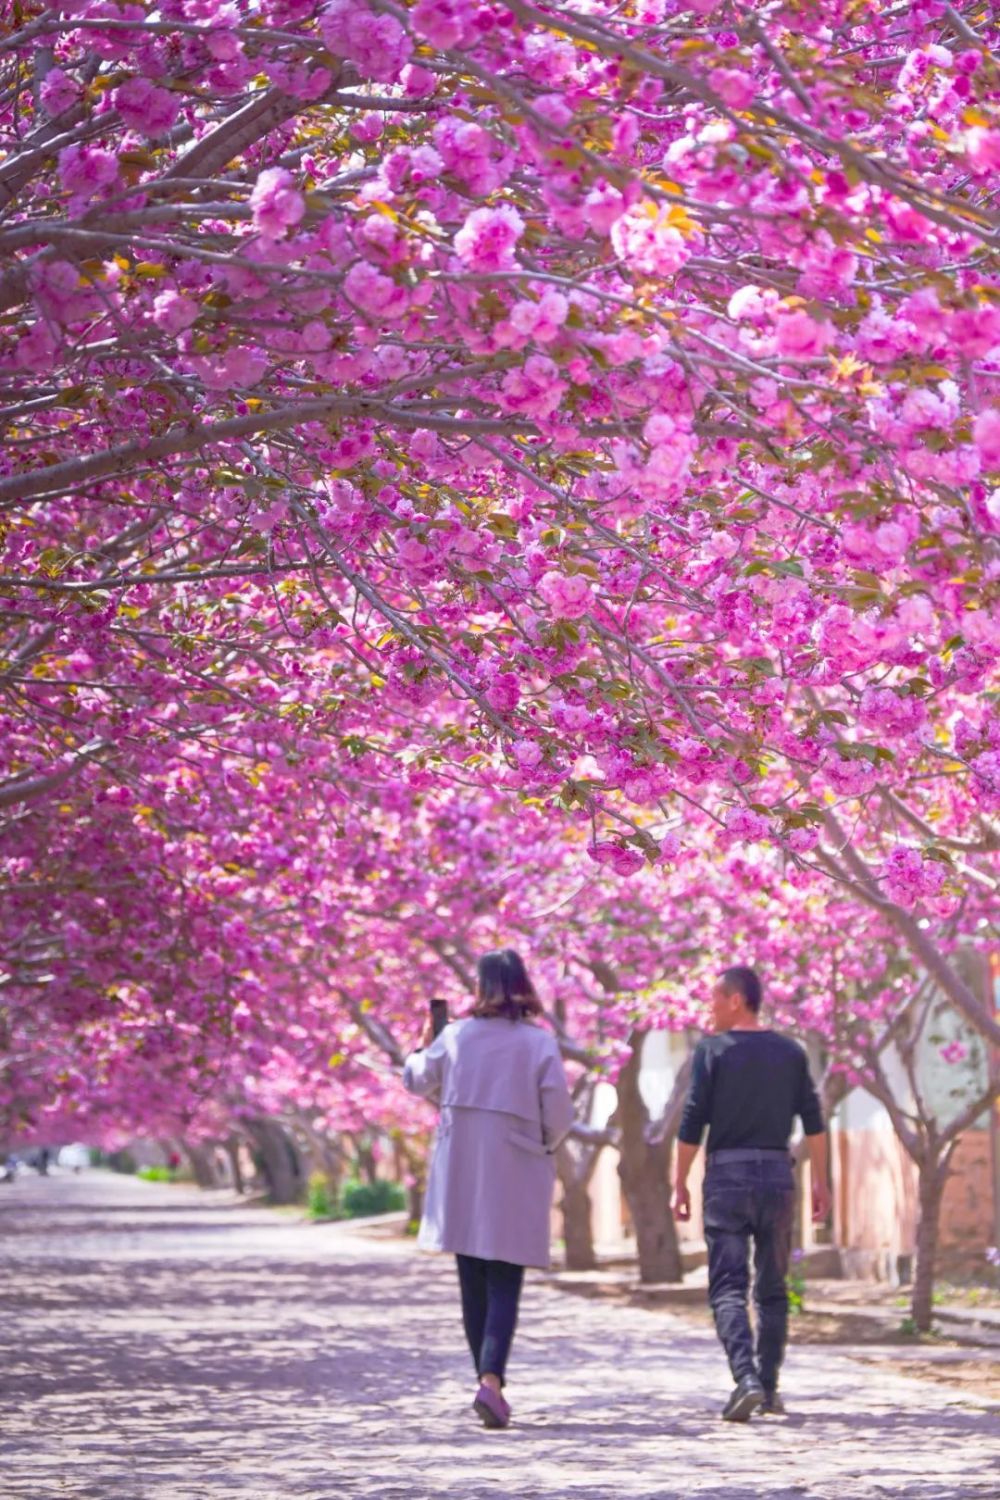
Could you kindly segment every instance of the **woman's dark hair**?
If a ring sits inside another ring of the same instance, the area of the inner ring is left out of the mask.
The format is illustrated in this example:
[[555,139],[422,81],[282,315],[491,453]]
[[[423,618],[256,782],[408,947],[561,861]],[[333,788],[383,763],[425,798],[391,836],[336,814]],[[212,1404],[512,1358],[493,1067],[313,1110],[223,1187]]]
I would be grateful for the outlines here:
[[488,1018],[503,1017],[514,1021],[542,1013],[542,1007],[522,960],[513,949],[505,949],[486,953],[478,962],[478,994],[472,1013],[475,1017]]
[[729,994],[736,993],[741,996],[747,1008],[755,1014],[759,1013],[762,1000],[762,986],[759,977],[752,968],[745,966],[733,966],[725,970],[721,976],[720,982],[724,990]]

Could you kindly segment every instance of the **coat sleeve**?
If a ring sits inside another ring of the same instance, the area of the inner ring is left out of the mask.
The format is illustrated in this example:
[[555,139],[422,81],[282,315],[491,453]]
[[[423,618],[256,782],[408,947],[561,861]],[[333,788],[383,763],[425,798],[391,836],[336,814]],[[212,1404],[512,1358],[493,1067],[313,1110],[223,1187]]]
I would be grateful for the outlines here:
[[406,1089],[415,1095],[439,1102],[443,1083],[447,1052],[439,1036],[428,1048],[411,1053],[404,1063],[403,1082]]
[[558,1046],[553,1040],[542,1062],[539,1077],[540,1110],[543,1140],[547,1150],[553,1153],[577,1119]]

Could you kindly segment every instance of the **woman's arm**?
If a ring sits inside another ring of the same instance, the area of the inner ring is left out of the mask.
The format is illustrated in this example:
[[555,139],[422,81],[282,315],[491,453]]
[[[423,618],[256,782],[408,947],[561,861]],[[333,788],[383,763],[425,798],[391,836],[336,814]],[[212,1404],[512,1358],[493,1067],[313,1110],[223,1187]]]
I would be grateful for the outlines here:
[[440,1035],[425,1049],[414,1051],[405,1061],[403,1069],[403,1083],[409,1092],[436,1102],[440,1097],[447,1054],[447,1050]]
[[553,1153],[577,1120],[558,1045],[553,1039],[542,1064],[539,1079],[540,1110],[543,1140],[547,1150]]

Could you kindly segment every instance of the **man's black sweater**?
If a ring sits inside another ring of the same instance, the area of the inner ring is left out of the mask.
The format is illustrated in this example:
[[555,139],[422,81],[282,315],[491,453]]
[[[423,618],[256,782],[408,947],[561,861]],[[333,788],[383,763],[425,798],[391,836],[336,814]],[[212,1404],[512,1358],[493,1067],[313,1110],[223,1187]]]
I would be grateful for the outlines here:
[[709,1126],[708,1152],[736,1148],[787,1149],[795,1115],[800,1116],[806,1135],[820,1134],[824,1128],[821,1109],[803,1048],[791,1039],[771,1030],[734,1030],[705,1037],[695,1049],[692,1078],[678,1134],[680,1141],[698,1147],[705,1127]]

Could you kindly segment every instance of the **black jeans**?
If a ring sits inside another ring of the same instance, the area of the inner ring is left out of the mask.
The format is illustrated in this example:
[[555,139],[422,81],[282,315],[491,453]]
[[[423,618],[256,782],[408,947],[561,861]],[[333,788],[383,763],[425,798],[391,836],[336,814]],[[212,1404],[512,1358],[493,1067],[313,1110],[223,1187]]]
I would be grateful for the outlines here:
[[519,1301],[525,1267],[498,1260],[488,1260],[460,1254],[456,1256],[461,1293],[464,1327],[477,1375],[495,1374],[504,1382],[506,1366],[517,1320]]
[[[735,1381],[756,1373],[767,1390],[776,1389],[787,1336],[788,1302],[786,1278],[790,1259],[794,1188],[791,1160],[784,1152],[737,1152],[738,1159],[709,1159],[704,1188],[704,1222],[709,1261],[709,1298],[716,1326]],[[757,1317],[756,1360],[747,1307],[749,1283],[749,1241],[754,1245],[754,1275],[753,1294]]]

